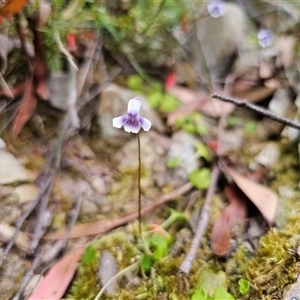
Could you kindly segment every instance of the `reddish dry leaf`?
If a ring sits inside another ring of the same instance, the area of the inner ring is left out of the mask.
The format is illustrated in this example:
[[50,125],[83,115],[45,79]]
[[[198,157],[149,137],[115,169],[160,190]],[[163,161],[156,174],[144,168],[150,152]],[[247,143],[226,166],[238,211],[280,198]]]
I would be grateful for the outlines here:
[[24,92],[26,88],[30,83],[31,79],[29,79],[31,78],[27,79],[21,83],[10,89],[9,92],[5,90],[0,90],[0,96],[4,96],[10,98],[11,94],[12,94],[14,98],[18,97],[19,96]]
[[231,231],[228,221],[228,217],[227,212],[228,205],[222,212],[221,214],[214,224],[210,237],[211,243],[211,248],[214,254],[219,255],[217,256],[222,256],[226,255],[230,247]]
[[237,223],[242,223],[245,219],[247,215],[247,205],[248,199],[242,191],[234,184],[233,184],[226,187],[225,192],[227,198],[230,204],[224,209],[219,217],[216,221],[213,227],[210,238],[212,251],[218,256],[222,256],[226,255],[230,247],[231,231],[231,226]]
[[28,83],[23,99],[18,109],[18,111],[13,121],[12,126],[12,133],[16,136],[18,135],[20,131],[30,118],[33,114],[36,108],[37,104],[37,100],[34,89],[33,90],[32,77],[31,79]]
[[273,191],[268,188],[264,186],[254,182],[245,177],[244,177],[233,170],[229,168],[226,169],[237,185],[243,192],[253,203],[259,210],[263,216],[270,226],[274,225],[275,216],[277,208],[278,203],[278,199],[277,195]]
[[0,9],[0,15],[2,15],[4,17],[11,17],[21,11],[24,7],[27,2],[27,0],[8,0],[3,2],[5,3]]
[[84,251],[84,247],[80,247],[73,250],[69,253],[61,260],[54,265],[44,278],[39,284],[33,293],[27,300],[60,300],[62,296],[63,296],[71,281],[77,268],[77,264],[81,258]]
[[44,38],[44,33],[40,30],[39,26],[40,22],[40,12],[32,19],[28,19],[30,26],[34,36],[34,40],[33,41],[35,53],[34,62],[33,76],[35,91],[38,97],[43,100],[48,100],[50,96],[48,85],[48,79],[49,79],[45,53]]

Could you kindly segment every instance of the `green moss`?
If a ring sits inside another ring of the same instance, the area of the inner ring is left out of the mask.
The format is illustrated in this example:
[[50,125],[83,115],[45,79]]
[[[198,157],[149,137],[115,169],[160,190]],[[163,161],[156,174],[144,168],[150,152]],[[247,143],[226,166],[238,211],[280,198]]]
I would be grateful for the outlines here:
[[132,264],[132,260],[137,254],[136,247],[132,244],[125,233],[121,232],[116,232],[109,235],[103,237],[99,239],[99,240],[90,245],[96,250],[92,258],[87,260],[84,255],[77,272],[76,277],[71,288],[68,296],[67,297],[68,300],[80,300],[84,299],[86,300],[93,299],[97,294],[101,288],[101,285],[99,281],[97,275],[99,266],[99,262],[102,250],[109,250],[111,254],[115,257],[118,264],[120,270],[121,270]]
[[254,299],[272,299],[278,297],[281,299],[284,288],[289,284],[295,281],[300,271],[299,264],[294,253],[297,246],[300,240],[300,226],[298,214],[294,214],[294,215],[284,229],[280,230],[273,228],[265,236],[261,238],[260,246],[253,260],[250,261],[248,266],[247,277],[253,287],[251,295]]

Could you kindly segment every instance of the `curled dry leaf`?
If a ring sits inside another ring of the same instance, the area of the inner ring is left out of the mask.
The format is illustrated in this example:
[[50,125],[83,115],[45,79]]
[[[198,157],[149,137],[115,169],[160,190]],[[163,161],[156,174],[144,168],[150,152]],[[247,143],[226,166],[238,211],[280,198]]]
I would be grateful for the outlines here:
[[275,192],[264,186],[260,184],[256,183],[245,177],[239,174],[235,171],[229,168],[225,168],[229,174],[233,179],[236,184],[243,192],[253,203],[256,206],[270,226],[272,226],[274,223],[278,202],[278,198]]
[[229,203],[221,213],[219,217],[216,221],[213,227],[210,238],[212,251],[218,256],[222,256],[226,255],[230,247],[231,231],[232,226],[238,223],[242,223],[245,219],[247,215],[248,206],[247,203],[249,201],[245,194],[233,183],[225,188],[225,193]]
[[49,300],[47,299],[56,300],[60,300],[65,293],[72,279],[77,268],[78,263],[81,258],[84,251],[84,247],[76,248],[70,252],[62,259],[55,264],[40,283],[35,290],[27,300]]
[[27,2],[29,2],[26,0],[8,0],[4,1],[1,1],[0,8],[0,15],[2,15],[4,17],[11,17],[13,16],[22,10]]

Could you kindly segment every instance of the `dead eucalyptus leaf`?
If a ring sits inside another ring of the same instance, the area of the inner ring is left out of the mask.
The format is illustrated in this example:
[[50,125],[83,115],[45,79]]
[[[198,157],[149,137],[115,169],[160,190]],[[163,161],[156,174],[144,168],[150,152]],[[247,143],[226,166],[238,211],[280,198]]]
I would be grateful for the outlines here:
[[37,100],[34,89],[33,88],[33,82],[32,77],[30,81],[31,82],[29,82],[25,92],[24,96],[17,113],[13,121],[12,126],[12,131],[15,136],[17,136],[23,127],[31,117],[33,114],[36,108],[37,104]]
[[42,299],[49,300],[47,299],[56,300],[60,300],[62,296],[63,296],[71,281],[77,268],[78,263],[81,258],[83,253],[85,249],[84,247],[76,248],[70,252],[62,259],[55,264],[40,283],[35,290],[27,300],[44,300]]
[[259,210],[263,216],[270,226],[274,225],[275,216],[277,208],[278,202],[278,198],[275,192],[264,186],[260,184],[256,183],[241,175],[232,169],[226,167],[226,169],[229,174],[233,179],[236,184],[243,192],[253,203]]

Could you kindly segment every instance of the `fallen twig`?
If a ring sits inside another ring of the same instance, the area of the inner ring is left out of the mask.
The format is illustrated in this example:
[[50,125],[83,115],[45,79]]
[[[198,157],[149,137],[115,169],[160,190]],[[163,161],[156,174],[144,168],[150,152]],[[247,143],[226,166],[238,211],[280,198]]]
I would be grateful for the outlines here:
[[299,130],[300,130],[300,124],[292,121],[288,119],[281,116],[279,116],[269,111],[255,105],[248,103],[247,101],[239,100],[228,97],[223,96],[216,93],[212,95],[212,98],[218,99],[223,101],[226,102],[232,103],[239,107],[243,107],[254,111],[264,116],[282,124],[295,128]]
[[11,239],[9,243],[6,246],[0,258],[0,268],[1,268],[11,249],[14,245],[21,228],[23,224],[36,207],[40,201],[41,198],[45,192],[52,179],[52,174],[44,174],[39,177],[42,177],[37,180],[40,184],[39,185],[40,189],[40,193],[39,195],[34,202],[32,202],[28,209],[19,218],[16,223],[16,228],[14,234]]
[[38,206],[37,216],[37,220],[36,220],[32,238],[29,249],[29,253],[33,254],[38,246],[41,238],[43,236],[50,225],[52,220],[52,215],[48,210],[47,212],[47,207],[50,194],[51,194],[54,181],[54,176],[52,176],[51,180],[45,192],[42,196]]
[[38,253],[32,263],[30,268],[26,273],[24,276],[20,286],[16,294],[12,300],[19,300],[23,293],[26,287],[30,281],[36,269],[40,263],[41,257],[42,257],[41,253],[42,252]]
[[82,202],[82,198],[81,191],[77,196],[75,201],[75,205],[73,209],[71,210],[70,215],[70,220],[67,226],[67,230],[63,238],[56,243],[56,244],[52,246],[50,250],[47,254],[43,255],[42,262],[40,262],[44,265],[51,263],[65,247],[66,246],[71,233],[72,228],[73,228],[78,217]]
[[[138,215],[138,210],[132,212],[117,219],[108,219],[94,222],[75,226],[70,235],[70,238],[77,238],[83,236],[102,234],[108,232],[113,229],[123,225],[135,219],[137,219]],[[191,183],[187,183],[170,193],[163,195],[159,197],[150,204],[143,207],[141,211],[141,215],[143,216],[151,212],[167,202],[173,200],[178,197],[188,192],[192,187]],[[50,240],[58,239],[62,238],[65,234],[66,230],[62,229],[52,233],[47,234],[43,239]]]
[[215,163],[212,170],[211,179],[211,183],[207,192],[204,203],[196,230],[195,235],[189,250],[184,260],[181,264],[179,268],[179,272],[188,275],[192,267],[192,264],[195,259],[198,250],[200,245],[201,240],[206,229],[209,219],[209,213],[212,200],[220,173],[220,171],[217,161]]

